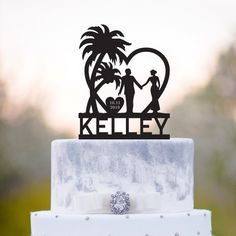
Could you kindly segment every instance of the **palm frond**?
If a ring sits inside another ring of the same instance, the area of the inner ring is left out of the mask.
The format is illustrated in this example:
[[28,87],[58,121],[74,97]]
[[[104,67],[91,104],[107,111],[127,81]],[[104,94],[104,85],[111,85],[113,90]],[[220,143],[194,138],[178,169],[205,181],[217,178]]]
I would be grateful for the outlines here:
[[103,62],[99,65],[98,70],[98,72],[100,72],[104,70],[105,70],[106,67],[104,62]]
[[88,31],[84,33],[81,37],[81,39],[84,37],[96,37],[98,33],[93,31]]
[[100,63],[103,65],[103,69],[105,70],[108,69],[108,64],[105,62]]
[[121,44],[117,44],[116,47],[117,48],[119,48],[125,51],[125,45]]
[[92,26],[94,27],[89,27],[88,30],[92,30],[98,33],[99,34],[103,34],[103,31],[101,27],[97,26]]
[[121,80],[122,78],[122,77],[118,75],[114,75],[114,79],[118,79]]
[[117,58],[116,53],[112,52],[111,52],[107,54],[109,55],[108,56],[113,63],[115,64],[117,60]]
[[122,32],[118,30],[115,30],[110,32],[111,37],[118,36],[124,37],[124,36]]
[[121,78],[120,76],[114,76],[114,80],[116,84],[116,89],[120,86],[120,82]]
[[120,64],[122,64],[122,63],[126,58],[126,56],[122,51],[118,50],[117,49],[116,53],[119,57]]
[[127,45],[127,46],[132,44],[122,39],[113,39],[114,44],[119,45]]
[[102,24],[102,25],[104,29],[104,33],[106,34],[110,34],[110,31],[107,25]]
[[93,46],[91,45],[89,45],[85,47],[83,51],[82,58],[84,59],[86,53],[88,53],[92,51],[93,51]]
[[112,70],[115,75],[117,73],[121,74],[120,70],[116,69],[114,69]]
[[[90,52],[90,59],[89,63],[91,63],[95,60],[98,55],[108,55],[108,56],[110,60],[115,65],[118,59],[121,64],[126,58],[126,57],[123,52],[124,51],[126,46],[130,45],[132,44],[120,38],[124,36],[122,32],[118,30],[110,31],[107,25],[103,24],[100,26],[95,26],[88,28],[87,32],[86,32],[82,35],[81,39],[83,38],[83,40],[80,45],[80,49],[81,47],[85,46],[82,57],[84,58],[86,54]],[[113,67],[107,63],[102,66],[99,70],[105,70],[110,68],[111,71]],[[104,44],[105,41],[105,46]]]
[[79,47],[80,48],[84,46],[86,44],[93,44],[94,40],[95,39],[88,38],[90,39],[86,39],[82,41]]
[[95,77],[95,81],[97,81],[103,78],[103,77],[104,76],[100,75]]
[[105,69],[107,70],[111,69],[110,68],[108,63],[105,63]]
[[97,54],[96,53],[92,53],[89,57],[88,59],[89,61],[89,65],[90,65],[96,60]]

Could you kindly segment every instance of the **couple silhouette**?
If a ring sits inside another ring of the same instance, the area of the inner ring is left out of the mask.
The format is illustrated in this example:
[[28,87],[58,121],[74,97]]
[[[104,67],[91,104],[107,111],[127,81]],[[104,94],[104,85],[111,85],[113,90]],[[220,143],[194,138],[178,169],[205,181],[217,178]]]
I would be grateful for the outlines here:
[[[118,95],[120,95],[124,87],[124,92],[126,99],[127,113],[132,115],[133,111],[133,103],[135,91],[134,87],[135,83],[141,90],[144,86],[146,86],[150,81],[152,85],[151,88],[152,101],[149,109],[153,110],[153,113],[157,113],[160,108],[158,99],[159,99],[160,80],[159,79],[156,75],[157,71],[153,70],[150,71],[151,75],[146,82],[142,85],[141,86],[135,78],[135,77],[131,75],[131,71],[128,67],[125,71],[126,75],[122,77],[122,82]],[[147,111],[148,112],[149,108]]]

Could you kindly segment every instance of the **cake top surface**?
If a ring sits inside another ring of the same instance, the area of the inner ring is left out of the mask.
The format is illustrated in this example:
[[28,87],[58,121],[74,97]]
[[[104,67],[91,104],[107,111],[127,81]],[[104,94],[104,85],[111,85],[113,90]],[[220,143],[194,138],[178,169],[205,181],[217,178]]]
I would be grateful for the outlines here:
[[52,144],[58,142],[73,142],[77,143],[90,142],[105,142],[103,143],[112,142],[126,142],[124,143],[131,142],[152,142],[157,143],[161,142],[168,143],[193,143],[193,139],[189,138],[171,138],[166,140],[158,139],[149,139],[151,140],[141,139],[126,140],[116,139],[96,139],[89,140],[83,139],[57,139],[52,141]]

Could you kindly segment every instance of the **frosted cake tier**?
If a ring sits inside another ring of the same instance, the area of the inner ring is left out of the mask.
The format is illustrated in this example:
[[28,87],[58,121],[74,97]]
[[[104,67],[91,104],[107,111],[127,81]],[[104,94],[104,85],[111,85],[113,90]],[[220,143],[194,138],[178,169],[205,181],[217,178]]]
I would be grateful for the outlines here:
[[193,210],[193,160],[194,152],[193,141],[190,139],[172,139],[168,140],[62,140],[55,140],[52,144],[52,176],[51,199],[51,210],[55,212],[66,213],[110,213],[110,195],[118,191],[124,191],[130,194],[130,200],[131,204],[130,209],[130,213],[171,212],[176,212],[189,211]]
[[80,235],[87,236],[109,235],[114,236],[143,236],[147,235],[152,236],[158,235],[163,236],[195,236],[199,235],[204,236],[211,236],[211,213],[206,210],[194,210],[194,211],[182,213],[156,214],[140,214],[120,215],[98,214],[87,215],[67,214],[57,214],[47,211],[35,212],[31,213],[31,222],[32,236],[76,236]]

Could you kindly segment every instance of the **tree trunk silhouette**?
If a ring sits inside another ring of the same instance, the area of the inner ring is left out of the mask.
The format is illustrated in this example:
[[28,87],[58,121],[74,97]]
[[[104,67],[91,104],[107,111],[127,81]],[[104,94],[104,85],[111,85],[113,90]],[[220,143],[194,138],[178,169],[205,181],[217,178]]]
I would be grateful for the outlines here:
[[103,78],[103,81],[100,82],[95,89],[96,94],[100,89],[106,82]]
[[[91,90],[92,92],[91,85],[91,80],[89,74],[89,67],[92,62],[91,56],[86,62],[85,67],[85,77],[87,84],[89,88],[90,93],[90,97],[91,97]],[[87,113],[89,113],[90,107],[89,102],[90,98],[89,99],[87,103],[86,112]]]
[[[98,113],[98,111],[96,101],[98,101],[101,106],[102,106],[105,111],[107,111],[106,106],[102,100],[101,100],[97,94],[97,91],[95,89],[95,83],[96,75],[98,68],[102,61],[105,55],[104,53],[102,54],[100,54],[94,66],[93,71],[91,76],[90,85],[90,97],[87,104],[86,113],[90,113],[89,112],[91,106],[92,108],[93,113]],[[87,73],[89,77],[89,72],[87,69]]]

